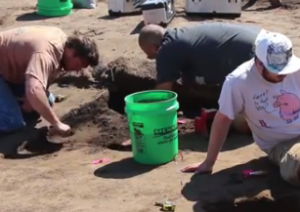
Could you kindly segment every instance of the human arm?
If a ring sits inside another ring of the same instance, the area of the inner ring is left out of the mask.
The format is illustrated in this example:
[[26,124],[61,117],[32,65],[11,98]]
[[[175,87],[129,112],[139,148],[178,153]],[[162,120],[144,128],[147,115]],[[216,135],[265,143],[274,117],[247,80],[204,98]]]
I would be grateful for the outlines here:
[[50,105],[44,88],[40,82],[41,81],[37,80],[34,76],[28,75],[26,77],[26,97],[32,106],[34,110],[38,112],[40,115],[52,125],[54,126],[58,124],[59,124],[60,121],[53,110]]
[[181,59],[177,52],[175,51],[176,47],[175,45],[169,44],[170,45],[163,46],[161,50],[160,50],[156,59],[156,72],[157,70],[156,83],[157,83],[155,89],[158,90],[172,90],[173,84],[177,80],[181,77],[181,71],[180,73],[181,63]]
[[204,162],[200,163],[196,163],[188,166],[181,170],[184,172],[192,172],[197,170],[199,172],[208,172],[212,171],[214,165],[220,151],[224,143],[228,133],[230,126],[236,115],[242,111],[244,106],[244,102],[239,88],[233,83],[231,79],[227,79],[223,85],[219,101],[219,110],[214,119],[211,131],[208,149],[206,158],[205,158]]
[[207,154],[205,161],[210,165],[212,166],[214,165],[218,155],[224,143],[228,133],[231,124],[233,120],[232,120],[227,116],[219,111],[218,111],[215,117],[212,125]]
[[51,107],[48,100],[46,93],[47,84],[50,76],[54,71],[56,67],[52,60],[50,55],[41,53],[36,53],[32,55],[32,56],[27,68],[25,75],[25,95],[33,109],[39,113],[44,119],[50,123],[59,134],[63,134],[68,132],[71,128],[69,126],[62,123],[57,116],[54,111]]

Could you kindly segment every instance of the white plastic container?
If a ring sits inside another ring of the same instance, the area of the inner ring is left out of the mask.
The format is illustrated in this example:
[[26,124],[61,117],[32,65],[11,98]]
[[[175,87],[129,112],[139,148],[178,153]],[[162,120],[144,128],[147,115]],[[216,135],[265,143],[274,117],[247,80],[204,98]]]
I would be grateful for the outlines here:
[[144,22],[145,25],[151,24],[166,25],[171,22],[175,15],[175,9],[174,0],[147,0],[142,4],[141,5]]
[[240,16],[242,11],[242,0],[186,0],[186,13],[195,14],[214,14],[233,15]]
[[108,11],[109,15],[118,15],[125,14],[136,13],[141,12],[141,9],[139,7],[140,1],[138,0],[108,0]]

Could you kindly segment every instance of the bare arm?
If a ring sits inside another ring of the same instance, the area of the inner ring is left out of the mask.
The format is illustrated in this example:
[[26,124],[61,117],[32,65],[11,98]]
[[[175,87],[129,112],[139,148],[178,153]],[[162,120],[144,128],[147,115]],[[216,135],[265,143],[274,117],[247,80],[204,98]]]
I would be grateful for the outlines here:
[[196,171],[202,173],[211,172],[212,170],[218,155],[224,143],[228,133],[230,126],[235,118],[237,114],[243,112],[244,106],[244,99],[242,94],[243,90],[243,79],[241,80],[237,77],[233,75],[228,75],[223,85],[221,93],[219,100],[219,110],[214,119],[211,131],[209,144],[205,161],[201,163],[197,163],[187,166],[181,170],[184,172]]
[[230,126],[238,113],[242,112],[244,107],[244,102],[240,87],[243,84],[238,82],[240,81],[235,81],[234,77],[228,76],[223,85],[221,93],[219,100],[219,110],[215,117],[212,128],[211,133],[208,150],[207,154],[206,161],[210,166],[214,164],[219,153],[224,143],[228,133]]
[[50,106],[46,94],[45,90],[47,87],[48,81],[50,76],[56,68],[57,64],[53,62],[52,56],[47,53],[34,53],[31,57],[27,69],[25,73],[25,89],[26,97],[30,103],[33,109],[38,112],[41,116],[54,126],[60,123],[58,118]]
[[171,45],[167,45],[160,49],[156,59],[156,74],[157,72],[156,78],[157,84],[155,89],[160,90],[172,90],[173,86],[173,83],[177,81],[181,76],[181,68],[184,66],[182,65],[183,61],[185,61],[182,54],[178,52],[178,48],[177,45],[173,45],[169,44]]
[[33,108],[46,120],[51,124],[54,126],[60,123],[59,119],[54,112],[49,103],[43,86],[40,81],[35,78],[35,77],[28,75],[26,77],[26,96]]
[[212,127],[211,132],[208,149],[207,153],[206,162],[211,165],[215,165],[214,164],[221,149],[226,139],[232,120],[230,119],[225,115],[219,112],[215,116]]

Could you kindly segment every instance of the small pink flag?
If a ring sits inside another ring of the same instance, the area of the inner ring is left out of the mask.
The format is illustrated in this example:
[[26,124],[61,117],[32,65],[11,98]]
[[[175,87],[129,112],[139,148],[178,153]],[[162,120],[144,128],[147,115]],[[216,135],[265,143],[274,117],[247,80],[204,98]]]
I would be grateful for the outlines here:
[[178,120],[178,124],[185,124],[187,122],[185,120],[179,119]]
[[92,164],[94,165],[102,163],[108,162],[111,160],[107,158],[103,158],[103,159],[94,160]]

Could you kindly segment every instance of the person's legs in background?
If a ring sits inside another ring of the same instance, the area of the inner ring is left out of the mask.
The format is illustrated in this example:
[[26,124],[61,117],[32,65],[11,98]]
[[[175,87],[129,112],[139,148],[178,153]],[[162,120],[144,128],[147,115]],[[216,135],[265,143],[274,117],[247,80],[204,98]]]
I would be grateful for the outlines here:
[[25,126],[25,122],[24,122],[20,106],[18,103],[17,99],[8,85],[1,76],[0,79],[0,133],[10,133],[18,130]]

